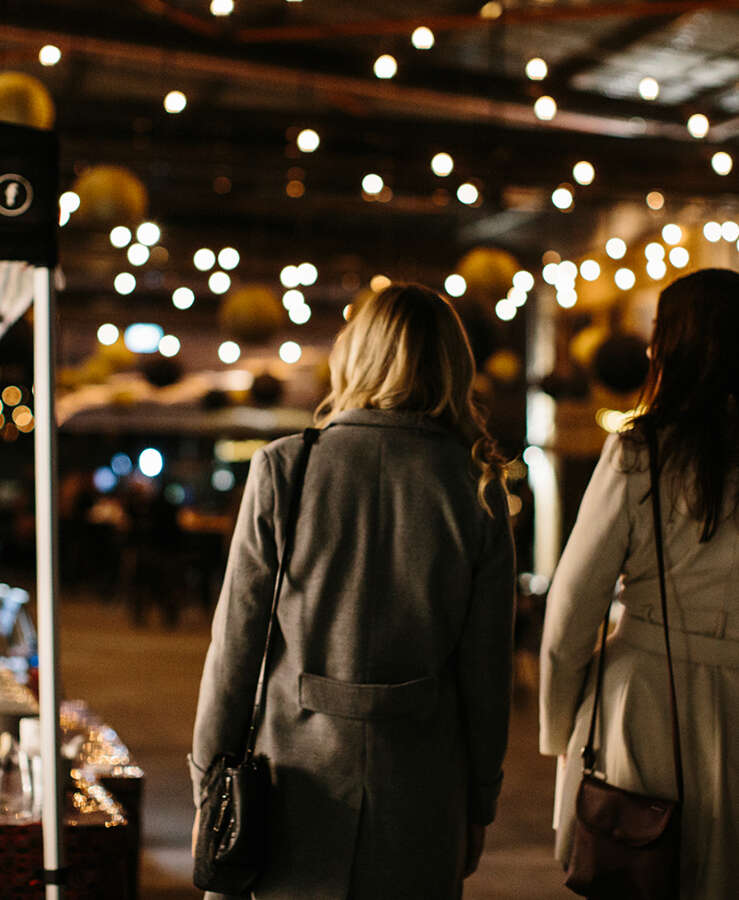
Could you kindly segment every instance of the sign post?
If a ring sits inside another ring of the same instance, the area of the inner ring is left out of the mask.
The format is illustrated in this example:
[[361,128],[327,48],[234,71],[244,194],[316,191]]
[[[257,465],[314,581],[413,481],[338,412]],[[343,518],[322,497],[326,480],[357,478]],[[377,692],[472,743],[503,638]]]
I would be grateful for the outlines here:
[[57,186],[58,150],[55,133],[0,122],[0,260],[26,263],[33,266],[32,297],[19,292],[10,296],[0,295],[0,336],[25,310],[31,299],[35,300],[34,339],[34,378],[36,537],[36,594],[39,644],[39,690],[43,787],[42,819],[45,891],[47,900],[63,898],[65,874],[62,835],[62,785],[60,775],[57,627],[58,567],[57,530],[57,463],[54,406],[55,308],[51,271],[56,263]]

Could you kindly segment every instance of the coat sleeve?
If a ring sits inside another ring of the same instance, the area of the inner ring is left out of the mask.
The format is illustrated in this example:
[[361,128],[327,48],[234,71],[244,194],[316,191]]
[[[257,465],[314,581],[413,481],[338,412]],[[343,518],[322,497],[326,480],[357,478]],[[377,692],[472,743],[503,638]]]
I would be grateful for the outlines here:
[[458,682],[464,713],[469,759],[468,819],[471,823],[486,825],[494,820],[503,775],[502,766],[507,744],[512,678],[512,670],[515,569],[513,545],[504,491],[499,487],[493,500],[494,517],[487,525],[482,555],[475,574],[470,605],[459,647],[458,664]]
[[631,530],[627,498],[628,477],[620,465],[620,438],[613,434],[608,439],[582,500],[576,521],[558,566],[548,595],[540,658],[540,753],[555,756],[566,751],[590,661],[593,655],[599,627],[612,596],[628,552]]
[[273,523],[273,481],[268,457],[261,449],[253,456],[230,548],[225,576],[213,620],[211,640],[202,675],[193,738],[193,750],[189,760],[195,803],[199,807],[199,788],[203,773],[215,755],[225,752],[243,754],[264,646],[277,568],[277,559]]

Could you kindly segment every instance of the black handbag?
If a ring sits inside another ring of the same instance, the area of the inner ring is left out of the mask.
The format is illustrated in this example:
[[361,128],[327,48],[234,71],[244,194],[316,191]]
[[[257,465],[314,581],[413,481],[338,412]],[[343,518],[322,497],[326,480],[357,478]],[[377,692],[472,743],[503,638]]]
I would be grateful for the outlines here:
[[607,629],[610,611],[610,603],[603,622],[594,700],[588,739],[583,751],[583,775],[576,799],[576,819],[574,837],[565,884],[576,893],[595,900],[675,900],[679,897],[680,851],[680,823],[684,792],[678,714],[669,638],[660,508],[657,436],[649,429],[648,434],[652,504],[667,662],[669,675],[673,752],[678,799],[672,800],[639,794],[610,785],[595,771],[594,732],[603,676]]
[[278,570],[245,752],[242,760],[227,754],[219,754],[213,759],[202,780],[200,792],[200,821],[195,850],[193,879],[195,886],[202,890],[238,896],[249,896],[265,868],[268,858],[269,815],[271,784],[270,760],[263,754],[255,754],[256,735],[263,715],[270,651],[273,640],[275,618],[280,592],[292,550],[301,494],[310,452],[320,433],[318,429],[308,428],[303,431],[303,443],[296,467],[288,510],[283,549]]

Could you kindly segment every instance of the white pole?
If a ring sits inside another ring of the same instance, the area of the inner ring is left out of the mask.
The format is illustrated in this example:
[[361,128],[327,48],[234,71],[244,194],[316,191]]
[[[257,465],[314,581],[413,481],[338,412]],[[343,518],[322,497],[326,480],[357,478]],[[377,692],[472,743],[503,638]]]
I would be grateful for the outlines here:
[[50,271],[45,268],[35,268],[34,273],[34,383],[35,449],[36,591],[39,649],[39,689],[43,796],[42,819],[44,868],[46,877],[46,900],[55,900],[64,896],[64,887],[47,881],[59,881],[64,864],[62,837],[62,789],[59,760],[59,705],[57,671],[57,619],[56,600],[58,591],[57,516],[57,467],[56,424],[54,412],[55,300]]

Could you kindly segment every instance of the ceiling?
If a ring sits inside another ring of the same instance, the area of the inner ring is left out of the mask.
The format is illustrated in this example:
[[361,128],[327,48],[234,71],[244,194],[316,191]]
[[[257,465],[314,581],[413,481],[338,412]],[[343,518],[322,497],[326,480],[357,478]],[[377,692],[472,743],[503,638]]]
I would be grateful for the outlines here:
[[[43,81],[54,99],[61,150],[61,190],[68,190],[88,165],[121,164],[139,176],[149,194],[148,217],[159,223],[166,252],[142,267],[135,293],[122,299],[113,290],[113,276],[128,266],[124,252],[109,245],[108,226],[92,226],[73,216],[60,233],[61,259],[66,279],[63,308],[76,328],[113,310],[132,316],[156,308],[166,318],[181,315],[168,301],[172,290],[183,283],[205,299],[187,313],[190,328],[207,328],[218,302],[191,261],[197,247],[235,246],[242,255],[235,281],[265,281],[276,286],[282,266],[308,259],[318,265],[319,281],[308,291],[319,321],[336,321],[336,313],[374,273],[441,286],[461,255],[474,244],[491,243],[509,250],[533,270],[548,248],[570,257],[586,252],[613,217],[628,215],[631,230],[643,234],[687,210],[737,211],[737,171],[721,178],[710,166],[711,155],[720,149],[736,156],[739,134],[739,2],[642,2],[526,0],[491,3],[471,2],[362,0],[238,0],[230,17],[212,17],[208,0],[121,0],[102,9],[99,0],[5,0],[0,25],[0,70],[24,71]],[[572,165],[583,158],[593,163],[597,176],[590,187],[575,187],[575,208],[563,214],[549,200],[554,187],[572,180]],[[398,73],[391,81],[375,78],[372,63],[384,52],[397,58]],[[551,122],[537,120],[532,105],[544,93],[556,98],[559,112]],[[706,114],[712,126],[702,141],[688,135],[685,121],[695,112]],[[379,173],[390,190],[377,200],[362,193],[362,176]],[[455,170],[446,179],[433,174],[428,163],[441,150],[453,155]],[[435,44],[428,51],[413,48],[409,35],[421,23],[434,30]],[[177,116],[165,112],[162,99],[171,90],[184,91],[188,106]],[[321,137],[316,152],[301,153],[295,139],[302,128],[313,128]],[[549,75],[541,82],[526,78],[525,63],[534,56],[546,59]],[[47,42],[60,47],[63,58],[53,68],[39,65],[38,50]],[[479,189],[479,201],[468,207],[455,198],[458,184],[469,181]],[[647,75],[658,80],[661,92],[654,102],[641,99],[638,83]],[[657,189],[667,201],[661,211],[648,210],[643,197]]]

